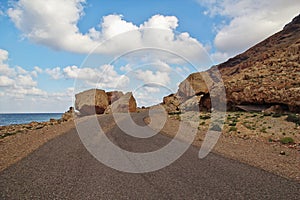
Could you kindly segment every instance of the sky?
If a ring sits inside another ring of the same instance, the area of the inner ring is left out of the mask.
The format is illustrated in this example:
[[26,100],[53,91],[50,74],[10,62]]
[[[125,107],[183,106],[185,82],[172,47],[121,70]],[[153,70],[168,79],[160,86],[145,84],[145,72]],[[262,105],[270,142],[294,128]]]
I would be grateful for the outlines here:
[[0,0],[0,113],[41,112],[63,112],[73,105],[75,94],[86,89],[93,88],[103,89],[107,91],[118,90],[125,92],[132,91],[139,106],[147,106],[156,104],[162,101],[163,96],[176,92],[179,83],[191,73],[205,70],[242,52],[280,30],[300,12],[300,1],[296,0],[149,0],[138,1],[124,0],[105,1],[101,0],[34,0],[4,1]]

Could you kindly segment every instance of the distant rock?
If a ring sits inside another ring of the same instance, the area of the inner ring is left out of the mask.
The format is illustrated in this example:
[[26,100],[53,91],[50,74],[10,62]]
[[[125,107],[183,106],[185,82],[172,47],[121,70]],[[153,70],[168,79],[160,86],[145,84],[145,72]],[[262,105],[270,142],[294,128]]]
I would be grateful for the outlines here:
[[96,89],[92,89],[76,94],[75,96],[76,100],[75,101],[75,109],[77,110],[83,115],[103,114],[109,105],[108,97],[104,90]]
[[[63,120],[61,121],[69,121],[73,119],[74,117],[75,112],[73,107],[70,107],[68,111],[63,114],[61,119]],[[50,121],[51,123],[51,120]]]

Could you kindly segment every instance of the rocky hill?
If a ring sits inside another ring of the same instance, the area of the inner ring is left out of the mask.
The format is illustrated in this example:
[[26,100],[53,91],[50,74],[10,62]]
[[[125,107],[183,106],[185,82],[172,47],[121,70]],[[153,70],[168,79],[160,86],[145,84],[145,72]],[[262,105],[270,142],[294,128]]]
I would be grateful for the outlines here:
[[[210,109],[211,106],[209,90],[213,88],[218,87],[218,83],[206,80],[212,80],[216,69],[218,69],[223,80],[226,92],[228,109],[233,109],[240,105],[249,105],[264,106],[279,105],[285,109],[294,112],[300,112],[300,15],[296,17],[279,32],[256,45],[245,52],[231,59],[204,72],[193,73],[179,85],[178,93],[170,96],[173,101],[168,101],[168,97],[165,97],[164,101],[170,103],[165,105],[170,111],[170,106],[174,111],[174,105],[169,102],[174,102],[174,96],[178,101],[183,102],[191,98],[195,95],[202,97],[200,101],[200,108]],[[176,106],[175,110],[180,109]]]

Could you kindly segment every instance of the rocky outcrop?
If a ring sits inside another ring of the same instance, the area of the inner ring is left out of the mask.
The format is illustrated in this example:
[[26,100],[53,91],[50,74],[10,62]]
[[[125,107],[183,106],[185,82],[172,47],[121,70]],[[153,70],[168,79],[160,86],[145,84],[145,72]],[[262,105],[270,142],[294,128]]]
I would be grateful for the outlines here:
[[172,113],[179,112],[179,107],[182,101],[174,94],[172,94],[163,98],[163,105],[168,113]]
[[111,104],[105,112],[106,113],[112,113],[110,112],[119,113],[136,112],[137,108],[137,106],[135,98],[133,96],[132,92],[129,92],[119,98]]
[[209,76],[208,76],[207,72],[200,72],[198,73],[194,73],[189,75],[184,81],[180,83],[179,88],[177,94],[179,96],[187,99],[196,95],[208,94],[209,92],[209,88],[212,84],[212,81],[211,81]]
[[106,109],[109,105],[108,97],[104,90],[96,89],[92,89],[76,94],[75,96],[76,100],[75,101],[75,109],[79,111],[81,115],[88,115],[99,114],[103,114]]
[[245,52],[219,65],[213,67],[205,72],[200,72],[189,75],[179,86],[177,94],[186,100],[196,95],[204,95],[200,102],[200,107],[211,108],[211,97],[218,102],[224,101],[224,99],[218,99],[217,92],[211,95],[210,90],[213,88],[222,88],[222,82],[215,81],[214,73],[217,68],[221,75],[226,92],[226,97],[227,105],[229,109],[238,105],[282,105],[292,112],[300,112],[300,14],[281,31],[272,36],[251,48]]
[[199,111],[200,107],[199,106],[200,101],[202,96],[193,96],[193,97],[182,103],[179,107],[181,111]]
[[112,111],[119,112],[136,112],[137,108],[137,106],[136,101],[131,92],[129,92],[124,95],[122,92],[118,91],[105,92],[104,90],[96,89],[92,89],[80,93],[75,95],[76,100],[75,103],[75,107],[80,113],[82,115],[105,114],[112,113]]
[[111,104],[119,99],[124,95],[123,92],[119,91],[113,91],[109,92],[106,92],[106,93],[108,97],[108,100],[110,106]]
[[63,114],[61,119],[64,121],[69,121],[73,119],[75,114],[74,107],[70,107],[68,111],[67,111]]

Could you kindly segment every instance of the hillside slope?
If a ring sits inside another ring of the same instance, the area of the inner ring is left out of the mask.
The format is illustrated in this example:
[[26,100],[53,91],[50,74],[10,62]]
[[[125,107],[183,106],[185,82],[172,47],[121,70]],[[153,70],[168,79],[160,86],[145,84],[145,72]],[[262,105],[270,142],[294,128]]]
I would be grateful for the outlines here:
[[280,105],[284,108],[292,112],[300,112],[300,14],[292,20],[293,21],[286,25],[283,30],[277,33],[249,49],[245,52],[230,59],[220,65],[214,66],[205,72],[194,73],[188,76],[179,86],[178,92],[174,95],[181,101],[189,99],[195,95],[201,95],[200,107],[210,109],[210,99],[209,90],[217,87],[219,83],[208,81],[207,76],[212,77],[216,69],[218,69],[223,80],[226,92],[228,109],[233,108],[239,105],[259,105],[263,106]]

